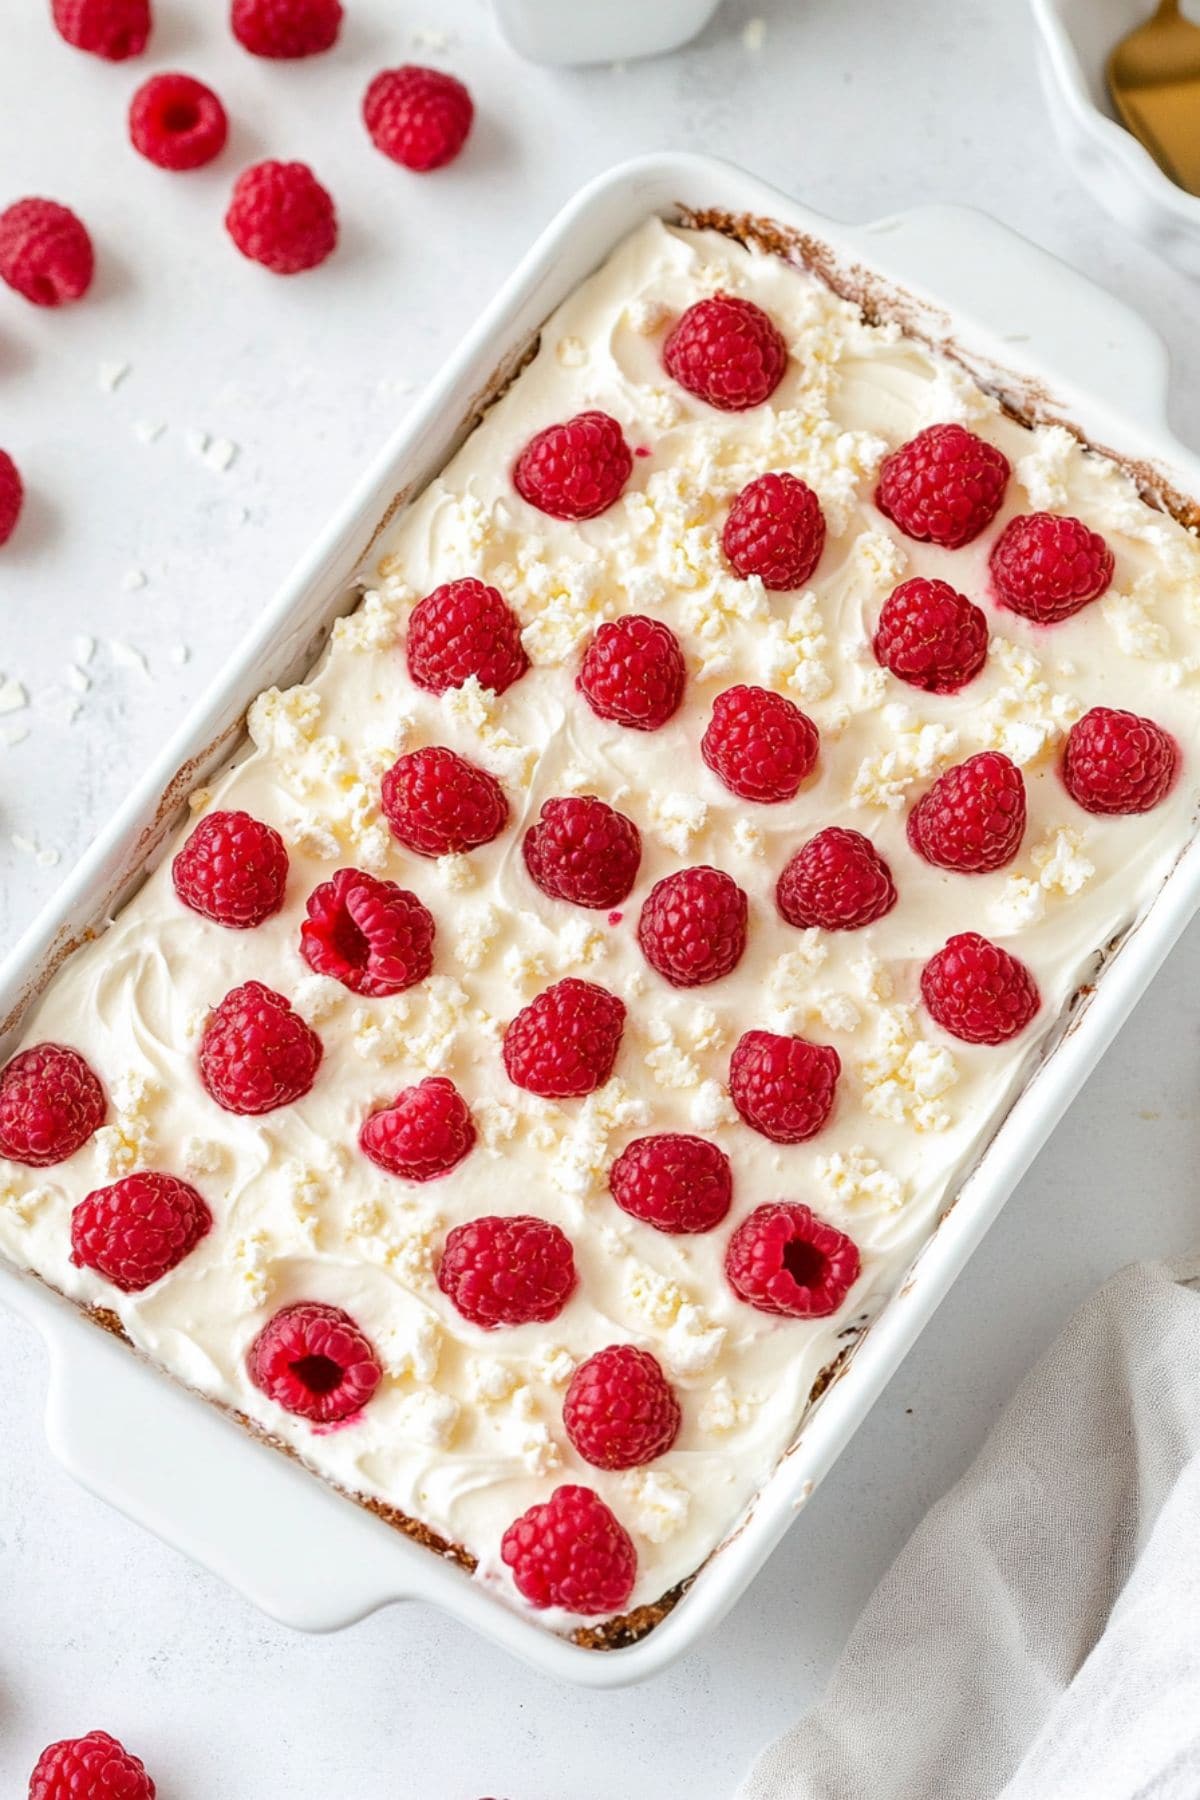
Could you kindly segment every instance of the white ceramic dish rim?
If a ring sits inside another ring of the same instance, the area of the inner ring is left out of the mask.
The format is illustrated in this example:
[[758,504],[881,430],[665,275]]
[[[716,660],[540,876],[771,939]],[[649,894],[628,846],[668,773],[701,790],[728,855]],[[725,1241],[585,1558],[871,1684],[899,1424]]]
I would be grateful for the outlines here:
[[[772,220],[817,242],[919,311],[925,334],[948,344],[1016,405],[1072,421],[1096,444],[1115,447],[1177,493],[1200,495],[1200,462],[1173,439],[1166,423],[1167,358],[1160,340],[1126,307],[985,215],[959,207],[929,207],[855,228],[835,224],[733,166],[703,157],[663,154],[622,165],[587,186],[549,226],[269,606],[255,630],[0,969],[0,1060],[26,1003],[71,943],[127,898],[178,818],[187,792],[230,754],[248,703],[263,686],[299,678],[335,616],[349,609],[380,521],[435,474],[465,432],[476,404],[514,364],[554,306],[645,216],[711,208]],[[791,1451],[671,1614],[628,1648],[594,1652],[557,1637],[240,1430],[209,1404],[177,1387],[35,1280],[0,1263],[0,1296],[45,1338],[51,1371],[46,1423],[51,1449],[81,1482],[231,1583],[267,1613],[302,1630],[337,1629],[392,1601],[417,1598],[437,1605],[547,1674],[601,1689],[653,1676],[695,1644],[740,1596],[859,1425],[1200,903],[1200,841],[1192,841],[1143,921],[1123,939],[1092,994],[1005,1119],[898,1293],[873,1324],[842,1374],[803,1422]]]

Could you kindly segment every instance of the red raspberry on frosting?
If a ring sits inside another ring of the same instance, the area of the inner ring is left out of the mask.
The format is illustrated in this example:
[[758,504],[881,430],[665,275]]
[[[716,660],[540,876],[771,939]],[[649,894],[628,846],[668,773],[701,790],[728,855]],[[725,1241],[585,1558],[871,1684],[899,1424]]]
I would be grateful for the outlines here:
[[502,694],[528,670],[529,661],[521,641],[521,624],[515,613],[497,590],[471,576],[442,585],[419,602],[409,619],[405,656],[410,676],[417,685],[438,695],[475,677],[483,687]]
[[300,954],[315,973],[338,980],[352,992],[375,998],[400,993],[421,981],[431,972],[436,926],[432,915],[416,895],[395,883],[356,869],[342,869],[310,894],[300,936]]
[[1128,815],[1146,812],[1158,804],[1171,789],[1179,766],[1179,748],[1174,738],[1151,720],[1125,711],[1096,706],[1070,728],[1062,759],[1062,776],[1068,791],[1078,804],[1092,814]]
[[376,148],[396,162],[416,172],[427,172],[451,162],[461,152],[473,124],[474,108],[470,93],[463,83],[446,72],[416,65],[406,65],[378,73],[368,86],[363,103],[364,122]]
[[675,987],[690,987],[712,983],[734,970],[746,949],[748,905],[746,894],[728,874],[703,864],[677,872],[656,882],[642,908],[638,926],[638,942],[649,964]]
[[142,1762],[106,1731],[94,1730],[79,1738],[61,1740],[48,1746],[40,1756],[29,1779],[28,1800],[156,1800],[156,1786]]
[[577,1279],[571,1242],[555,1224],[529,1215],[480,1217],[449,1231],[437,1272],[437,1284],[464,1318],[485,1328],[547,1321],[557,1318],[575,1290]]
[[257,56],[270,59],[296,59],[328,51],[337,40],[343,16],[340,0],[232,0],[230,20],[233,34],[246,50]]
[[1054,624],[1066,619],[1103,594],[1109,586],[1114,572],[1114,556],[1103,538],[1078,519],[1044,512],[1017,516],[1006,524],[991,552],[990,569],[999,604],[1038,624]]
[[986,750],[945,771],[911,809],[906,826],[909,844],[925,861],[942,868],[968,873],[990,873],[1008,864],[1018,854],[1026,825],[1026,796],[1022,773],[1004,753]]
[[897,894],[889,866],[869,838],[851,829],[833,826],[820,831],[789,859],[777,882],[776,898],[779,911],[789,923],[801,929],[853,930],[865,927],[886,915],[896,904]]
[[469,1108],[452,1081],[444,1077],[429,1077],[400,1093],[390,1105],[371,1114],[362,1125],[359,1136],[360,1147],[371,1161],[390,1173],[410,1181],[425,1182],[447,1173],[466,1157],[475,1143],[476,1132]]
[[732,1204],[732,1173],[729,1158],[715,1145],[703,1138],[677,1133],[661,1133],[634,1140],[618,1155],[609,1172],[609,1185],[614,1201],[626,1214],[671,1235],[704,1233],[723,1221]]
[[29,198],[12,203],[0,216],[0,279],[36,306],[53,307],[79,300],[89,288],[94,274],[94,252],[90,237],[81,220],[65,206],[47,199]]
[[608,909],[622,904],[635,884],[641,858],[641,833],[629,818],[593,795],[552,798],[543,803],[538,820],[525,833],[522,848],[527,869],[536,886],[551,897],[592,909]]
[[764,688],[737,685],[716,696],[712,717],[701,741],[702,759],[730,791],[741,798],[761,803],[773,803],[792,799],[816,765],[820,735],[811,720],[786,697]]
[[0,450],[0,547],[7,542],[16,528],[24,500],[24,488],[20,474],[12,458],[7,452]]
[[176,1267],[211,1229],[213,1221],[209,1206],[193,1186],[170,1174],[141,1170],[90,1193],[74,1207],[71,1217],[72,1263],[98,1272],[123,1292],[141,1292]]
[[349,1313],[338,1307],[316,1301],[299,1301],[279,1309],[261,1330],[247,1351],[247,1372],[253,1385],[289,1413],[326,1426],[356,1416],[372,1398],[383,1376],[376,1348]]
[[632,471],[632,454],[617,421],[602,411],[592,410],[577,415],[564,423],[551,425],[537,434],[522,451],[513,470],[514,485],[523,499],[540,511],[560,519],[574,521],[590,519],[606,511],[619,498]]
[[510,812],[503,790],[493,776],[446,747],[430,746],[401,756],[381,780],[381,805],[390,829],[399,842],[416,854],[431,858],[464,853],[492,841],[505,827]]
[[618,1612],[628,1602],[636,1580],[637,1558],[632,1539],[610,1510],[592,1490],[575,1484],[557,1487],[548,1502],[533,1506],[516,1520],[502,1536],[502,1560],[511,1568],[516,1588],[529,1603],[539,1610],[554,1606],[586,1617]]
[[882,460],[875,503],[908,537],[954,550],[971,542],[993,521],[1003,502],[1010,473],[1009,462],[999,450],[957,423],[931,425]]
[[896,677],[921,690],[937,693],[956,693],[981,671],[986,661],[989,637],[988,622],[984,611],[945,581],[916,577],[900,584],[884,602],[873,640],[875,659]]
[[762,474],[742,489],[733,502],[723,530],[721,547],[735,572],[743,578],[758,577],[769,591],[782,591],[800,588],[810,578],[820,559],[826,536],[825,520],[817,496],[807,484],[788,472]]
[[199,1065],[202,1083],[212,1099],[228,1112],[249,1115],[263,1114],[296,1101],[311,1089],[322,1059],[322,1042],[284,997],[257,981],[250,981],[230,991],[210,1015],[200,1042]]
[[65,1161],[83,1145],[103,1123],[107,1108],[103,1088],[87,1061],[74,1049],[52,1042],[37,1044],[15,1056],[0,1072],[0,1156],[30,1167],[46,1167]]
[[73,47],[111,61],[125,60],[141,54],[150,35],[152,22],[149,0],[52,0],[51,8],[54,25],[62,38]]
[[1034,977],[1022,962],[976,932],[955,934],[925,965],[921,977],[921,995],[930,1014],[947,1032],[965,1042],[993,1046],[1005,1042],[1022,1031],[1039,1011],[1040,997]]
[[607,1347],[587,1358],[574,1373],[564,1399],[563,1416],[567,1436],[578,1454],[587,1462],[603,1470],[624,1470],[644,1465],[669,1451],[679,1432],[682,1417],[679,1402],[656,1357],[627,1343]]
[[545,1098],[557,1099],[583,1096],[604,1085],[612,1074],[623,1033],[626,1011],[623,1001],[599,985],[571,976],[545,990],[519,1012],[507,1028],[503,1042],[503,1062],[510,1080],[517,1086]]
[[726,1275],[737,1296],[762,1312],[798,1318],[825,1318],[838,1310],[860,1273],[859,1249],[849,1237],[813,1213],[807,1205],[779,1201],[757,1207],[735,1230],[726,1252]]
[[730,1065],[730,1095],[737,1112],[746,1124],[773,1142],[790,1144],[806,1141],[822,1129],[832,1112],[841,1065],[837,1051],[796,1036],[785,1036],[762,1030],[750,1030],[742,1035],[732,1053]]
[[786,369],[788,357],[786,341],[768,314],[751,301],[721,292],[694,304],[678,319],[663,345],[664,368],[681,386],[716,409],[740,412],[764,403],[776,389]]
[[667,624],[641,615],[627,615],[599,626],[585,653],[577,684],[595,715],[633,729],[651,731],[659,729],[672,717],[682,702],[686,681],[686,668],[680,644]]
[[225,218],[226,227],[240,253],[274,273],[285,276],[308,270],[325,261],[337,245],[338,227],[334,201],[306,164],[295,162],[266,161],[247,168],[237,180]]
[[253,929],[282,908],[289,864],[283,840],[275,829],[241,811],[215,811],[199,822],[172,863],[172,883],[181,902],[210,921],[234,929]]
[[183,73],[162,73],[152,77],[136,90],[129,107],[129,130],[131,141],[140,154],[159,167],[175,171],[191,170],[208,164],[220,153],[227,139],[228,120],[220,98],[204,84]]

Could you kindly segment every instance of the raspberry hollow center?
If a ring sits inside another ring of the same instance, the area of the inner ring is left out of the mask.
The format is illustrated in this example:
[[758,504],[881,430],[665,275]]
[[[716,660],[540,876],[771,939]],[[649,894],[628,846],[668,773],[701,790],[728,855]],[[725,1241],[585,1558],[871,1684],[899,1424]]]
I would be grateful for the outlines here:
[[336,913],[331,932],[333,946],[338,956],[355,969],[365,969],[369,964],[371,953],[371,944],[365,932],[358,926],[348,905]]
[[193,102],[185,101],[176,101],[165,107],[161,120],[162,126],[167,132],[180,135],[189,133],[196,129],[200,121],[199,111]]
[[828,1268],[828,1259],[812,1243],[796,1238],[789,1241],[784,1248],[782,1259],[784,1269],[800,1288],[817,1288],[825,1281]]
[[322,1396],[335,1392],[345,1376],[342,1367],[331,1357],[321,1354],[308,1354],[290,1362],[289,1367],[299,1382],[313,1395]]

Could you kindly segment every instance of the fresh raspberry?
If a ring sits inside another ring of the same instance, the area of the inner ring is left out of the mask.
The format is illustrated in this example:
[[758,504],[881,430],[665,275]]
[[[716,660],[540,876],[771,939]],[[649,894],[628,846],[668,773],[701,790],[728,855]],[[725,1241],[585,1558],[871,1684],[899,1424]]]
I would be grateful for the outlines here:
[[139,153],[157,166],[174,171],[192,170],[210,163],[224,147],[228,130],[227,116],[219,97],[206,85],[183,73],[164,73],[153,76],[135,91],[129,110],[129,132],[132,143]]
[[771,804],[793,798],[816,764],[820,738],[815,724],[787,698],[767,689],[742,685],[725,690],[715,699],[712,717],[701,741],[702,759],[730,791],[742,799]]
[[542,806],[538,820],[528,829],[523,840],[523,855],[529,874],[538,888],[551,897],[592,909],[609,909],[625,901],[635,883],[641,859],[641,838],[637,827],[626,816],[591,794],[548,799]]
[[585,1616],[619,1612],[629,1601],[636,1579],[637,1559],[633,1541],[612,1512],[593,1491],[580,1485],[564,1485],[555,1489],[548,1502],[531,1507],[509,1527],[502,1538],[501,1555],[511,1569],[517,1590],[536,1609],[555,1607]]
[[225,218],[226,227],[240,253],[277,274],[289,275],[316,267],[334,251],[339,233],[333,199],[305,163],[266,161],[247,168],[237,179]]
[[638,944],[651,967],[675,987],[695,987],[721,979],[736,967],[746,948],[748,909],[747,895],[727,873],[704,865],[687,868],[657,881],[641,909],[638,927]]
[[527,1215],[480,1217],[449,1231],[437,1272],[438,1286],[464,1318],[485,1328],[551,1321],[561,1313],[578,1284],[571,1242],[554,1223]]
[[984,751],[945,771],[911,809],[907,823],[908,843],[921,858],[937,867],[967,873],[988,873],[1002,868],[1018,855],[1026,824],[1026,799],[1024,781],[1019,768],[1002,752]]
[[430,746],[401,756],[381,780],[381,806],[395,839],[416,854],[431,858],[463,853],[492,841],[505,827],[509,814],[508,802],[496,778],[446,747]]
[[296,59],[328,51],[337,40],[343,16],[340,0],[232,0],[230,21],[233,34],[245,49],[257,56],[269,59]]
[[663,345],[663,363],[668,373],[685,389],[713,407],[725,411],[743,411],[764,403],[774,391],[785,373],[789,353],[784,338],[768,314],[751,301],[720,292],[689,307],[676,322]]
[[300,953],[314,972],[338,980],[352,992],[375,998],[400,993],[426,978],[432,968],[435,924],[432,914],[414,893],[360,869],[339,869],[330,880],[318,886],[309,897],[300,937]]
[[1026,1028],[1040,1007],[1040,995],[1032,973],[1021,961],[975,931],[954,935],[924,966],[921,976],[921,994],[932,1018],[953,1036],[969,1043],[995,1045],[1005,1042]]
[[155,1800],[157,1789],[140,1759],[128,1752],[118,1740],[103,1731],[95,1730],[80,1738],[62,1740],[48,1746],[41,1754],[29,1780],[28,1800]]
[[252,1384],[287,1412],[323,1425],[341,1422],[361,1412],[378,1388],[383,1373],[375,1347],[350,1314],[337,1306],[303,1300],[283,1307],[264,1326],[247,1351],[247,1371]]
[[30,198],[15,202],[0,214],[0,279],[36,306],[54,307],[80,299],[90,286],[94,271],[94,253],[91,239],[81,220],[66,207],[48,199]]
[[629,1344],[611,1345],[587,1358],[574,1373],[564,1399],[563,1418],[567,1437],[579,1455],[587,1462],[605,1471],[624,1470],[644,1465],[670,1450],[681,1428],[680,1404],[656,1357]]
[[715,1145],[703,1138],[677,1133],[661,1133],[634,1140],[618,1156],[609,1171],[609,1186],[615,1203],[628,1215],[671,1235],[708,1232],[725,1218],[732,1202],[732,1174],[729,1158]]
[[668,625],[644,616],[631,614],[600,625],[587,647],[576,683],[595,715],[636,730],[652,731],[660,728],[672,717],[682,702],[686,681],[686,668],[680,644]]
[[283,841],[277,830],[241,811],[216,811],[201,819],[172,863],[172,879],[178,898],[188,907],[212,922],[234,929],[251,929],[279,911],[283,905],[289,862]]
[[824,1318],[836,1312],[860,1274],[860,1256],[854,1241],[800,1203],[778,1202],[759,1206],[734,1230],[726,1254],[726,1275],[735,1294],[762,1312],[800,1318]]
[[120,61],[142,54],[150,34],[152,22],[149,0],[52,0],[51,10],[54,24],[61,37],[73,47],[111,61]]
[[482,686],[500,695],[526,673],[530,663],[522,644],[520,620],[496,589],[471,576],[446,583],[429,594],[414,608],[409,621],[406,654],[409,675],[418,686],[438,695],[475,677]]
[[15,530],[24,501],[24,489],[20,474],[12,458],[7,452],[0,450],[0,546],[7,542]]
[[1011,469],[1005,455],[958,423],[932,425],[883,459],[875,498],[877,507],[909,537],[953,550],[972,541],[993,521],[1003,502]]
[[826,527],[819,500],[809,485],[788,472],[759,475],[742,489],[733,502],[723,530],[722,547],[731,566],[741,578],[759,577],[766,589],[773,591],[791,590],[804,586],[817,566],[825,544]]
[[1114,557],[1105,540],[1077,518],[1041,512],[1013,517],[1003,529],[992,550],[989,565],[999,604],[1036,623],[1053,624],[1068,618],[1106,591],[1114,574]]
[[464,83],[445,72],[415,65],[406,65],[378,73],[368,86],[363,103],[363,117],[372,142],[384,155],[415,172],[427,172],[451,162],[461,151],[470,132],[474,115],[473,101]]
[[1175,740],[1152,720],[1124,711],[1096,706],[1070,728],[1062,760],[1062,777],[1069,793],[1080,806],[1094,814],[1126,815],[1146,812],[1158,804],[1172,787],[1179,765],[1179,749]]
[[743,1122],[775,1143],[805,1142],[823,1128],[832,1110],[842,1063],[835,1049],[795,1036],[783,1036],[760,1029],[744,1033],[733,1050],[730,1065],[730,1096]]
[[551,425],[534,436],[521,453],[512,472],[516,491],[533,507],[555,518],[574,521],[590,519],[606,511],[620,496],[632,470],[632,454],[617,422],[603,411],[593,410],[578,414],[564,423]]
[[231,990],[210,1015],[201,1039],[199,1057],[201,1081],[212,1099],[229,1112],[252,1115],[265,1113],[298,1100],[311,1089],[323,1055],[321,1040],[284,997],[257,981],[251,981]]
[[873,641],[875,659],[896,677],[925,692],[956,693],[982,671],[987,655],[989,635],[987,618],[983,610],[943,580],[915,577],[898,585],[883,604]]
[[104,1121],[107,1103],[99,1080],[82,1055],[66,1046],[50,1042],[36,1045],[14,1057],[0,1073],[0,1156],[27,1166],[45,1167],[67,1160],[91,1137]]
[[627,1013],[623,1001],[600,986],[571,976],[546,989],[517,1014],[504,1033],[503,1060],[509,1079],[517,1086],[542,1097],[556,1099],[587,1095],[607,1082],[615,1064]]
[[451,1080],[444,1077],[427,1077],[414,1086],[401,1091],[390,1105],[371,1114],[362,1125],[359,1136],[360,1148],[373,1163],[398,1177],[421,1183],[445,1174],[465,1158],[475,1144],[476,1132],[469,1108]]
[[889,866],[869,838],[854,830],[835,826],[823,829],[792,856],[783,869],[776,888],[777,905],[784,919],[800,929],[853,930],[869,925],[886,915],[896,905],[897,893]]
[[72,1263],[97,1271],[123,1292],[142,1292],[176,1267],[212,1228],[212,1214],[202,1196],[188,1183],[170,1174],[140,1170],[89,1194],[73,1208],[71,1219]]

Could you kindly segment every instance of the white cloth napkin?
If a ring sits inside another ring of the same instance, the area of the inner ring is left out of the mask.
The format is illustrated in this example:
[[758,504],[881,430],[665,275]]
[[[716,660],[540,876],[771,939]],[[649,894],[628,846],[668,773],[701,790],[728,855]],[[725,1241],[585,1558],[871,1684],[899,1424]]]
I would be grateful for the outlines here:
[[1013,1398],[965,1478],[931,1510],[867,1604],[820,1704],[762,1756],[738,1800],[1197,1800],[1200,1795],[1200,1256],[1183,1262],[1135,1266],[1119,1274],[1086,1303]]

